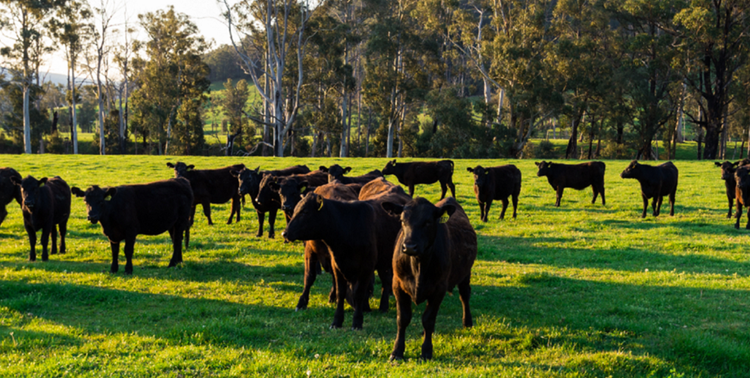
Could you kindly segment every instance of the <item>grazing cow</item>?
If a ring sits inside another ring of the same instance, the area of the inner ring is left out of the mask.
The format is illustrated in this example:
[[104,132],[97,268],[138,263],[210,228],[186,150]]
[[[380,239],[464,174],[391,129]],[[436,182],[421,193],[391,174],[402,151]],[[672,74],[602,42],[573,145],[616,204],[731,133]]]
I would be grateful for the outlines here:
[[362,176],[350,177],[343,176],[351,170],[351,167],[346,167],[344,168],[337,164],[335,164],[329,167],[320,166],[319,170],[328,173],[328,181],[331,182],[337,180],[344,184],[351,184],[355,183],[364,184],[378,177],[383,177],[383,173],[379,170],[373,170]]
[[22,200],[20,188],[11,181],[12,178],[19,182],[23,180],[20,174],[12,168],[0,168],[0,223],[1,225],[8,213],[6,207],[14,198],[19,205],[22,205]]
[[[320,268],[332,274],[331,261],[328,248],[324,242],[320,240],[309,240],[305,242],[304,259],[305,263],[304,276],[304,287],[296,308],[297,311],[306,309],[309,302],[309,296],[310,290],[320,272]],[[336,181],[317,187],[314,192],[324,198],[344,201],[351,200],[356,200],[359,192],[354,187],[342,184]],[[334,279],[332,288],[329,295],[329,303],[334,303],[336,299],[336,284]]]
[[184,177],[189,181],[193,192],[193,202],[190,219],[192,225],[197,204],[201,204],[209,225],[213,225],[211,217],[211,203],[222,204],[232,200],[231,212],[227,224],[232,224],[232,218],[236,213],[236,221],[240,222],[240,213],[241,209],[240,196],[238,190],[238,181],[232,176],[231,171],[238,171],[245,168],[244,164],[239,164],[227,167],[216,169],[196,170],[193,165],[187,165],[181,162],[177,162],[176,164],[166,163],[167,166],[174,169],[175,177]]
[[287,221],[291,218],[294,208],[301,198],[307,191],[328,183],[328,175],[320,170],[303,174],[296,174],[282,177],[272,176],[264,177],[261,183],[257,200],[260,203],[278,198],[281,210],[284,211]]
[[[291,241],[298,240],[321,240],[328,246],[336,285],[337,306],[331,328],[340,328],[344,320],[344,303],[349,290],[351,294],[351,303],[354,310],[352,329],[362,329],[363,313],[366,309],[373,273],[377,267],[381,280],[385,285],[390,268],[379,266],[380,259],[379,252],[390,249],[392,254],[392,242],[388,243],[384,230],[378,222],[378,213],[375,209],[372,201],[346,201],[328,200],[315,193],[309,193],[297,204],[292,218],[284,232],[284,237]],[[381,311],[383,302],[381,297]],[[387,311],[387,298],[385,306]]]
[[643,207],[642,218],[645,218],[648,205],[648,199],[653,198],[652,208],[654,217],[660,215],[660,210],[664,196],[669,196],[669,201],[671,206],[670,215],[674,215],[675,196],[678,180],[678,170],[672,162],[667,162],[657,166],[652,166],[639,163],[633,160],[621,174],[621,178],[633,178],[638,180],[641,186],[641,191],[643,202]]
[[193,195],[189,180],[182,177],[144,184],[100,188],[99,186],[90,186],[85,192],[75,186],[70,190],[78,197],[83,197],[87,210],[87,219],[92,223],[100,223],[104,234],[110,241],[112,256],[111,273],[116,273],[119,267],[118,258],[121,241],[125,241],[124,250],[126,259],[125,274],[132,274],[133,270],[132,260],[136,238],[139,234],[158,235],[168,231],[172,240],[173,253],[168,267],[173,267],[182,262],[182,248],[183,232],[185,236],[185,249],[189,244],[189,229],[191,225],[190,219],[193,203]]
[[259,227],[256,236],[259,237],[263,235],[263,225],[265,218],[265,213],[269,212],[269,229],[268,238],[275,238],[274,226],[277,212],[280,205],[278,201],[270,201],[262,204],[257,202],[256,199],[260,191],[260,184],[264,176],[285,176],[293,174],[310,172],[309,167],[297,165],[280,170],[264,171],[260,171],[258,166],[255,170],[244,168],[238,171],[232,171],[231,174],[238,179],[239,187],[239,194],[242,196],[249,194],[253,205],[257,213]]
[[604,185],[605,163],[599,161],[570,165],[543,161],[534,163],[538,166],[537,177],[547,176],[548,181],[552,187],[556,190],[556,201],[555,206],[559,207],[563,193],[564,188],[572,188],[578,190],[582,190],[591,185],[593,192],[592,205],[596,201],[597,195],[601,194],[602,204],[606,206]]
[[408,186],[409,190],[409,196],[413,196],[414,192],[414,186],[417,184],[431,184],[439,181],[442,189],[441,199],[445,198],[444,197],[449,186],[453,197],[455,197],[455,186],[452,181],[452,176],[454,167],[454,163],[450,160],[446,160],[431,162],[396,163],[396,159],[388,162],[382,171],[383,175],[387,175],[391,174],[395,175],[401,184]]
[[38,180],[30,175],[20,181],[16,176],[11,176],[10,181],[20,188],[24,225],[28,235],[30,243],[29,261],[36,261],[35,247],[36,243],[36,232],[41,229],[42,233],[41,243],[42,247],[42,261],[48,261],[48,243],[51,232],[52,242],[51,254],[57,254],[57,230],[55,226],[59,227],[60,239],[60,253],[64,255],[66,248],[65,239],[67,228],[67,222],[70,214],[71,192],[67,183],[59,175],[49,179],[45,177]]
[[508,197],[512,195],[513,207],[513,218],[516,218],[517,213],[518,197],[520,193],[522,177],[520,170],[514,165],[506,165],[497,167],[485,168],[478,166],[475,168],[468,167],[467,171],[472,172],[474,176],[474,190],[480,209],[480,217],[483,222],[487,222],[489,213],[493,200],[498,199],[502,201],[502,210],[499,219],[503,219],[509,203]]
[[405,332],[412,318],[411,302],[418,304],[428,301],[422,317],[424,339],[421,354],[422,359],[431,359],[433,355],[432,335],[434,331],[437,313],[446,293],[457,286],[463,307],[463,327],[472,327],[473,323],[469,303],[471,292],[470,283],[471,269],[477,254],[477,236],[464,211],[454,198],[446,198],[435,205],[422,198],[417,198],[404,205],[384,203],[383,208],[395,215],[400,215],[402,227],[395,244],[392,261],[394,274],[393,286],[397,307],[397,325],[398,329],[394,348],[390,356],[391,360],[403,358],[405,347]]
[[735,194],[737,206],[735,229],[739,229],[739,225],[742,214],[742,205],[748,207],[748,221],[745,228],[750,230],[750,166],[744,165],[736,168],[734,175],[734,179],[736,183],[735,190]]

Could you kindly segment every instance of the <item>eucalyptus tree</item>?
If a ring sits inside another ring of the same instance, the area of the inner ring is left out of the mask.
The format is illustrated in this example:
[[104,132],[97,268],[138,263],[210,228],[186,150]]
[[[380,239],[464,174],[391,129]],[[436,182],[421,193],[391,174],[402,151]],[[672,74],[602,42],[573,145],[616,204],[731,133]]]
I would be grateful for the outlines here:
[[105,155],[107,151],[105,137],[106,133],[105,128],[105,106],[110,104],[105,104],[107,79],[105,71],[108,71],[109,57],[111,50],[111,45],[110,40],[112,32],[112,21],[116,13],[115,5],[113,1],[109,0],[99,0],[98,5],[93,8],[94,20],[94,31],[92,39],[92,50],[88,51],[86,57],[89,76],[96,85],[97,91],[98,111],[99,133],[99,151],[100,155]]
[[247,137],[247,142],[251,142],[253,136],[245,131],[243,125],[243,117],[244,111],[249,95],[249,88],[246,80],[242,79],[233,84],[231,79],[227,79],[224,84],[225,92],[225,97],[219,102],[223,107],[224,113],[228,118],[231,127],[230,134],[237,134],[235,140],[235,144],[244,146],[243,137]]

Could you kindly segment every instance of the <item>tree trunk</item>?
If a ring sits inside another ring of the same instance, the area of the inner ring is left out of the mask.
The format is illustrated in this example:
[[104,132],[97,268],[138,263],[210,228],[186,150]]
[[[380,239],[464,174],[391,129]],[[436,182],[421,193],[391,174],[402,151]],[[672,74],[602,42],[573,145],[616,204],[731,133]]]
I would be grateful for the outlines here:
[[31,154],[32,152],[31,140],[30,119],[29,107],[30,95],[30,89],[28,83],[24,82],[23,87],[23,109],[24,131],[24,149],[26,154]]

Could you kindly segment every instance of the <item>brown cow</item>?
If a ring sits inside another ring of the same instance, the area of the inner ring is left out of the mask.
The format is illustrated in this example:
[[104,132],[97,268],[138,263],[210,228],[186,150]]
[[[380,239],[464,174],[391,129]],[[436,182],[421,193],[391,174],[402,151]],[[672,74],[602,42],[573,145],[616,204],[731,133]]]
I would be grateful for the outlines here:
[[431,184],[439,181],[442,189],[441,199],[444,198],[448,187],[449,187],[454,198],[455,196],[455,186],[452,181],[452,176],[454,168],[454,163],[450,160],[444,160],[432,162],[424,162],[396,163],[395,159],[388,162],[382,171],[383,175],[387,175],[392,174],[396,176],[399,182],[409,188],[409,196],[413,196],[414,192],[414,186],[417,184]]
[[128,185],[101,188],[95,185],[88,188],[85,192],[75,186],[70,190],[78,197],[83,197],[87,208],[88,220],[92,223],[100,223],[104,234],[110,241],[112,256],[111,273],[116,273],[119,267],[118,258],[121,240],[125,241],[124,251],[126,258],[125,274],[132,274],[133,270],[132,260],[136,238],[139,234],[158,235],[168,231],[172,240],[173,253],[168,267],[172,267],[182,262],[182,248],[183,232],[185,236],[185,248],[188,249],[191,208],[194,201],[190,182],[184,178],[180,177],[167,180],[137,185]]
[[222,204],[232,200],[231,211],[227,224],[232,224],[232,218],[236,213],[236,221],[240,222],[240,213],[241,209],[240,196],[238,190],[238,181],[232,176],[231,171],[238,171],[245,168],[244,163],[217,169],[196,170],[193,165],[187,165],[181,162],[177,162],[176,164],[166,163],[167,166],[174,169],[175,177],[184,177],[190,182],[193,193],[193,202],[191,213],[191,224],[194,220],[195,209],[198,203],[202,205],[204,214],[208,220],[208,225],[213,225],[211,217],[211,203]]
[[480,209],[480,217],[483,222],[487,222],[489,213],[493,200],[498,199],[502,201],[502,208],[499,220],[503,219],[509,203],[508,197],[512,195],[513,209],[513,218],[516,218],[517,212],[518,199],[521,188],[521,171],[514,165],[505,165],[503,166],[486,168],[479,166],[472,168],[467,168],[467,171],[472,172],[474,177],[474,190]]
[[633,178],[639,180],[643,202],[643,207],[642,218],[646,218],[646,213],[648,206],[648,199],[653,198],[652,208],[654,217],[660,215],[660,210],[664,196],[669,196],[670,206],[671,204],[670,215],[674,216],[674,209],[676,190],[678,182],[678,170],[672,162],[667,162],[657,166],[653,166],[641,164],[634,160],[628,166],[621,174],[621,178]]
[[604,186],[605,163],[599,161],[570,165],[543,161],[534,163],[538,166],[537,177],[547,176],[548,181],[552,187],[556,190],[556,199],[555,206],[559,207],[563,193],[564,188],[572,188],[578,190],[582,190],[591,185],[593,192],[592,204],[595,203],[598,194],[601,194],[602,204],[606,205]]
[[393,290],[396,298],[398,331],[390,360],[403,358],[405,347],[405,333],[412,316],[411,303],[427,302],[422,318],[424,338],[421,355],[422,359],[431,359],[433,355],[432,336],[438,311],[446,293],[457,286],[463,307],[463,327],[472,327],[473,323],[469,302],[471,293],[470,280],[472,267],[477,254],[477,236],[464,211],[454,198],[446,198],[435,205],[422,198],[417,198],[404,205],[389,203],[383,203],[384,209],[400,217],[402,225],[393,253]]
[[36,243],[36,232],[41,229],[42,233],[41,243],[42,247],[42,261],[48,261],[48,243],[51,232],[52,238],[51,254],[57,254],[57,230],[55,226],[59,227],[60,239],[60,253],[64,255],[66,248],[65,239],[67,228],[67,223],[70,214],[71,194],[68,184],[58,176],[49,179],[45,177],[37,180],[33,176],[28,176],[22,180],[18,180],[14,175],[9,178],[16,186],[20,187],[24,225],[27,232],[30,244],[29,261],[36,261],[35,247]]
[[22,205],[22,201],[20,187],[14,184],[11,180],[13,178],[19,182],[22,181],[22,177],[17,171],[12,168],[0,168],[0,223],[1,225],[8,213],[6,207],[14,198],[19,205]]

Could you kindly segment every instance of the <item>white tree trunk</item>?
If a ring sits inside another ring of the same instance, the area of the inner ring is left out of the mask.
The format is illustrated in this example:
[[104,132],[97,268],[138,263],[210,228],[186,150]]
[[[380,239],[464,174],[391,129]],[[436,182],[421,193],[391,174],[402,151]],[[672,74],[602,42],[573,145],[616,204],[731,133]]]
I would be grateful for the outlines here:
[[30,87],[28,83],[24,81],[23,88],[23,109],[24,131],[24,150],[27,155],[32,153],[31,139],[30,120],[29,106],[30,96]]

